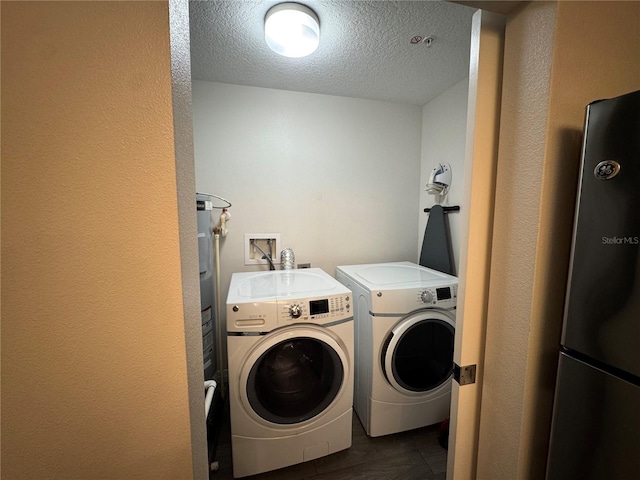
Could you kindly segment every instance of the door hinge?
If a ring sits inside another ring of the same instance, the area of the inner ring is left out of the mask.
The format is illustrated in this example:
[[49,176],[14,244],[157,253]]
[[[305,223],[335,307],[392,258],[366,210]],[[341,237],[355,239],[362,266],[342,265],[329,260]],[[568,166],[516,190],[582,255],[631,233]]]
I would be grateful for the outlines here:
[[470,384],[474,384],[476,380],[476,365],[459,366],[454,363],[453,378],[457,382],[462,386]]

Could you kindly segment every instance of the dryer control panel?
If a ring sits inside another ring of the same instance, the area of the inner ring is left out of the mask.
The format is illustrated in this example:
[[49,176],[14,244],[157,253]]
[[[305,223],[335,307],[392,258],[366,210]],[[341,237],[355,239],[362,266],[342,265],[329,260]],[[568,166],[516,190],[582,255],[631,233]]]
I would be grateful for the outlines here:
[[416,290],[417,297],[417,301],[425,305],[436,306],[443,308],[451,308],[456,306],[457,300],[457,285],[449,285],[451,286],[433,287]]

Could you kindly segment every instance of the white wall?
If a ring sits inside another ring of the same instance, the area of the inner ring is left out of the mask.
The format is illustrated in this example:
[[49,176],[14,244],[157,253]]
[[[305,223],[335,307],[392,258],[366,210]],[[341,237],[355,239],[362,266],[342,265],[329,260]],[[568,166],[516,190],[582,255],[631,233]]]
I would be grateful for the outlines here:
[[[427,193],[425,189],[431,171],[441,162],[451,164],[452,182],[449,193],[440,204],[447,205],[461,205],[463,198],[464,176],[464,166],[468,93],[469,79],[465,79],[452,87],[425,105],[422,110],[422,147],[420,185],[419,221],[418,238],[418,256],[414,261],[418,260],[429,214],[424,212],[424,208],[429,208],[437,203],[435,196]],[[460,214],[448,214],[456,273],[458,272],[460,252]]]
[[193,83],[193,108],[197,191],[221,195],[233,203],[228,236],[223,240],[221,250],[221,281],[224,300],[232,273],[266,268],[244,265],[244,233],[281,233],[283,246],[294,249],[297,263],[310,263],[334,275],[336,265],[390,261],[415,261],[417,257],[416,238],[418,234],[416,211],[420,190],[421,107],[383,102],[197,81]]

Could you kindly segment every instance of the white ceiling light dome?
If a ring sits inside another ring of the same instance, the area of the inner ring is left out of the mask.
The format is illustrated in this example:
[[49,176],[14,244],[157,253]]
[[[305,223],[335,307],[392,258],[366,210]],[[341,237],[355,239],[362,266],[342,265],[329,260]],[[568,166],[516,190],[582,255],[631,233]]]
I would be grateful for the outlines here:
[[265,17],[265,40],[268,46],[275,52],[286,57],[297,58],[309,55],[317,49],[320,37],[319,20],[314,11],[304,5],[291,2],[274,5],[267,13]]

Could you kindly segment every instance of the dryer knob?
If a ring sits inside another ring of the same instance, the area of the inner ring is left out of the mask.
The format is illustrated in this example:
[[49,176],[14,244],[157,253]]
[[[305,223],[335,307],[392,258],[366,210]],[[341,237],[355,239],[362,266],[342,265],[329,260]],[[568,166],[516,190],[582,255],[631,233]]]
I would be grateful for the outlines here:
[[299,305],[294,304],[290,306],[289,311],[290,314],[292,318],[299,318],[302,314],[302,307]]
[[421,294],[421,299],[423,303],[432,303],[433,301],[433,296],[431,292],[427,291],[423,291]]

